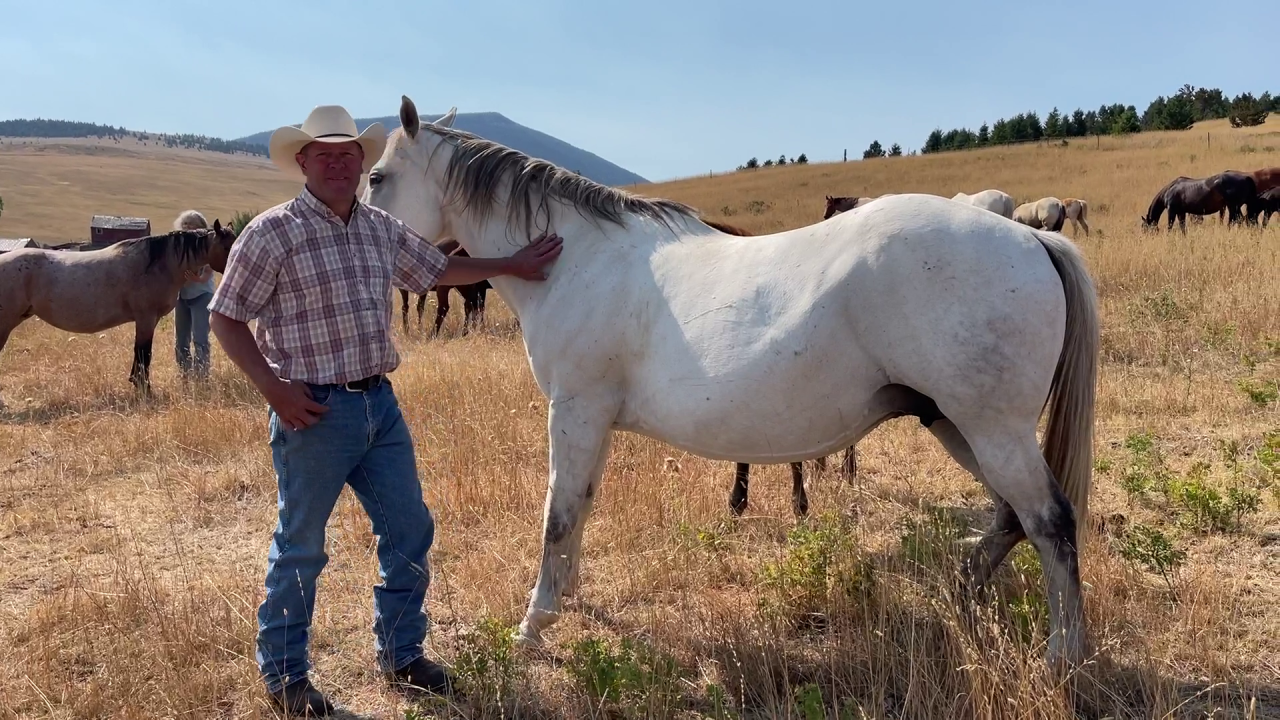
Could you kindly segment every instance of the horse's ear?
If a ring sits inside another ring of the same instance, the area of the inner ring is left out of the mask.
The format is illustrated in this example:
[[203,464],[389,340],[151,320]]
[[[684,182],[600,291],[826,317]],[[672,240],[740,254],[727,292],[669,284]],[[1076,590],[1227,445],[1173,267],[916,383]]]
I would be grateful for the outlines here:
[[439,127],[447,128],[451,128],[456,118],[457,110],[456,106],[454,106],[443,116],[434,122],[433,124]]
[[402,95],[402,102],[399,114],[402,127],[407,135],[411,138],[415,137],[420,127],[420,120],[418,112],[413,102],[408,96]]
[[213,230],[216,236],[222,234],[222,227],[218,218],[215,218],[213,225]]
[[825,198],[827,202],[829,202],[833,201],[833,197],[829,195],[826,195]]

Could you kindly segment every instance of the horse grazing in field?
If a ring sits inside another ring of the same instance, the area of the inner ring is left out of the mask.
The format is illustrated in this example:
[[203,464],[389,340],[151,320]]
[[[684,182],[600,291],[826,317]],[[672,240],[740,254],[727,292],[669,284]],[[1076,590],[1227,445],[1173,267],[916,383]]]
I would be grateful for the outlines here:
[[[1095,288],[1079,249],[1064,235],[1028,228],[935,195],[901,194],[805,227],[747,238],[724,233],[700,220],[697,210],[673,200],[645,198],[597,182],[477,136],[421,119],[411,99],[402,97],[399,126],[389,134],[387,149],[371,170],[363,201],[388,211],[430,240],[451,234],[475,257],[509,257],[526,238],[550,228],[565,240],[543,283],[499,275],[490,282],[519,318],[533,377],[548,400],[549,484],[544,508],[542,561],[517,638],[521,647],[536,646],[561,612],[562,597],[577,591],[585,522],[598,495],[615,431],[638,433],[703,458],[738,462],[785,463],[814,459],[850,446],[890,418],[913,415],[992,494],[996,507],[993,524],[963,565],[970,587],[981,588],[1018,542],[1028,538],[1039,552],[1049,607],[1048,660],[1079,663],[1087,651],[1077,552],[1087,529],[1099,343],[1099,318]],[[1048,412],[1043,446],[1037,442],[1038,420]]]
[[1247,224],[1257,224],[1259,214],[1268,203],[1261,200],[1262,196],[1273,189],[1280,188],[1280,167],[1270,167],[1241,173],[1253,178],[1258,199],[1261,204],[1251,203],[1247,204],[1246,217]]
[[1280,213],[1280,187],[1274,187],[1260,194],[1256,200],[1249,205],[1249,212],[1254,217],[1256,222],[1259,215],[1261,220],[1261,227],[1266,228],[1268,224],[1269,218],[1273,213]]
[[881,198],[890,197],[893,193],[889,193],[874,198],[870,197],[860,197],[842,196],[836,197],[830,196],[826,196],[826,208],[823,218],[825,221],[833,216],[859,207],[863,207],[872,202]]
[[958,193],[950,199],[954,201],[972,205],[990,211],[1012,220],[1015,207],[1015,200],[1008,194],[996,189],[988,189],[972,195]]
[[1090,229],[1087,222],[1088,209],[1088,205],[1086,201],[1081,199],[1068,197],[1061,200],[1064,209],[1066,217],[1072,224],[1073,232],[1079,233],[1079,227],[1083,227],[1086,236],[1090,235]]
[[[742,515],[748,504],[750,463],[742,462],[736,463],[734,484],[730,494],[729,504],[733,515]],[[792,513],[797,516],[807,516],[809,505],[804,483],[803,462],[798,461],[789,463],[793,482],[792,495]],[[857,475],[856,447],[851,444],[845,451],[842,467],[842,471],[846,479],[853,479]],[[732,225],[700,217],[702,222],[715,229],[727,234],[742,237],[751,237],[752,233]],[[815,460],[820,472],[826,470],[826,455]]]
[[1062,201],[1055,197],[1050,196],[1020,205],[1014,210],[1012,220],[1036,229],[1042,229],[1054,232],[1060,232],[1066,220],[1066,213]]
[[[450,309],[448,297],[450,289],[456,289],[464,300],[464,320],[461,335],[466,336],[472,327],[479,327],[483,325],[486,293],[492,286],[486,279],[478,283],[457,286],[439,285],[432,288],[437,297],[437,311],[435,323],[431,336],[437,337]],[[455,239],[448,239],[436,246],[447,255],[454,255],[460,257],[470,257]],[[399,291],[402,301],[402,316],[403,328],[407,333],[409,326],[409,298],[410,292],[400,287]],[[422,325],[427,295],[420,294],[416,304],[419,330]]]
[[1256,182],[1250,174],[1234,171],[1227,171],[1201,179],[1180,176],[1173,179],[1155,195],[1146,214],[1142,218],[1143,229],[1154,229],[1158,224],[1161,214],[1168,212],[1168,231],[1172,230],[1176,217],[1181,230],[1185,235],[1187,215],[1202,216],[1218,214],[1225,210],[1229,214],[1228,225],[1237,224],[1244,216],[1242,207],[1256,200],[1258,195]]
[[141,392],[150,393],[149,372],[154,331],[160,319],[175,309],[186,270],[197,274],[204,264],[222,274],[236,234],[216,218],[210,230],[175,230],[164,234],[124,240],[104,249],[80,252],[26,249],[0,255],[0,351],[14,327],[33,316],[61,330],[76,333],[96,333],[131,321],[135,326],[134,357],[129,379]]

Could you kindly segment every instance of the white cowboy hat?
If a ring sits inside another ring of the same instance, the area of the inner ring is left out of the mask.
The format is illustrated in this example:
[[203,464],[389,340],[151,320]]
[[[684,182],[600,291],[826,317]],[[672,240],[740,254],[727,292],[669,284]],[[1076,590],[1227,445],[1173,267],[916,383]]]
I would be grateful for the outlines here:
[[314,108],[300,127],[286,126],[277,129],[270,138],[268,146],[270,160],[287,174],[298,179],[305,177],[294,156],[303,147],[312,141],[336,143],[354,141],[363,146],[364,154],[362,173],[368,173],[381,156],[387,143],[387,134],[383,126],[375,121],[362,132],[358,133],[355,121],[344,107],[333,105],[322,105]]

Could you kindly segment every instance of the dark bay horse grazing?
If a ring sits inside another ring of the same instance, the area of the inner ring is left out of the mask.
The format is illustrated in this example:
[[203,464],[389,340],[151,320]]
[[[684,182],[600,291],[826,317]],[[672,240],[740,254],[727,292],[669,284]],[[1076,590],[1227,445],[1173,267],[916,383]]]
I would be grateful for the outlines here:
[[[1267,207],[1267,201],[1262,199],[1265,194],[1274,189],[1280,188],[1280,166],[1244,172],[1254,179],[1258,196],[1258,205],[1250,203],[1247,213],[1248,224],[1256,224],[1260,213]],[[1278,211],[1273,209],[1267,215]]]
[[61,330],[76,333],[96,333],[132,321],[135,326],[134,358],[128,379],[140,390],[149,394],[153,335],[159,320],[175,308],[186,270],[196,274],[205,264],[222,274],[236,234],[215,219],[211,230],[176,230],[163,234],[125,240],[104,249],[83,252],[35,249],[24,249],[0,255],[0,351],[14,327],[34,316]]
[[1261,216],[1261,224],[1264,229],[1268,225],[1269,217],[1274,213],[1280,213],[1280,186],[1271,188],[1265,192],[1261,193],[1255,202],[1250,204],[1249,209],[1250,214],[1256,221],[1259,215]]
[[[486,293],[492,286],[485,280],[478,283],[456,286],[438,285],[432,289],[437,299],[437,314],[432,337],[438,335],[449,310],[448,294],[451,289],[456,289],[464,300],[464,319],[462,334],[467,335],[472,326],[478,327],[483,324]],[[455,255],[461,257],[470,257],[465,250],[461,248],[457,240],[449,239],[436,246],[447,255]],[[409,290],[399,289],[402,300],[402,318],[404,329],[408,331]],[[418,325],[421,329],[427,295],[418,295],[417,306]]]
[[1149,229],[1156,227],[1163,212],[1168,212],[1168,228],[1171,232],[1175,217],[1185,235],[1187,215],[1200,216],[1219,214],[1224,210],[1229,214],[1228,225],[1234,224],[1246,218],[1242,208],[1257,199],[1257,185],[1252,175],[1234,171],[1227,171],[1202,179],[1180,176],[1174,179],[1158,192],[1152,201],[1146,214],[1142,219],[1143,227]]
[[[747,507],[750,463],[736,462],[734,485],[730,495],[729,505],[734,515],[741,515]],[[803,463],[793,461],[790,466],[793,483],[792,498],[793,513],[797,516],[806,516],[809,504],[804,484]],[[856,450],[855,446],[849,446],[845,451],[842,469],[844,476],[850,480],[857,474]],[[741,228],[701,217],[702,222],[722,232],[736,236],[749,237],[753,234]],[[826,471],[826,457],[814,460],[820,471]],[[859,200],[859,198],[836,198],[840,200]],[[832,199],[828,195],[829,207]]]

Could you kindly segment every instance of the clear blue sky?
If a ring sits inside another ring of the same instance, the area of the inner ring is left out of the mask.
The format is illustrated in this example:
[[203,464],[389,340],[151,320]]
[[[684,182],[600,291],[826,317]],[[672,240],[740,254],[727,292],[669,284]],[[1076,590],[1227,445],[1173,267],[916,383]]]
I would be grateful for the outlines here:
[[1072,109],[1116,102],[1139,106],[1186,83],[1237,92],[1280,92],[1280,74],[1271,57],[1280,25],[1280,1],[1254,0],[1220,13],[1206,0],[917,2],[653,0],[638,2],[531,0],[369,3],[286,0],[53,2],[14,0],[0,14],[0,119],[38,116],[96,122],[155,131],[201,133],[229,139],[299,121],[317,104],[342,103],[357,117],[395,115],[401,93],[411,96],[425,115],[457,105],[460,112],[494,111],[590,151],[653,180],[730,169],[754,155],[764,158],[805,153],[814,161],[858,156],[873,139],[917,149],[933,127],[971,126],[1026,110]]

